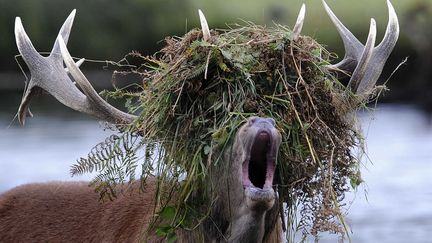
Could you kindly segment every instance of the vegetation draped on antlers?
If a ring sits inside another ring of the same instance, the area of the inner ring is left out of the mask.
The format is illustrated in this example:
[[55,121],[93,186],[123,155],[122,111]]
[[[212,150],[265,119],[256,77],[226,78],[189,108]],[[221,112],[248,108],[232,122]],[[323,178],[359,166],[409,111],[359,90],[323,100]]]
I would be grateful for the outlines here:
[[[255,26],[249,26],[217,32],[210,30],[203,14],[199,10],[202,32],[192,31],[179,39],[168,39],[168,45],[157,58],[143,58],[145,66],[151,66],[141,74],[146,81],[144,91],[138,95],[140,103],[133,108],[143,111],[138,115],[125,113],[111,106],[97,94],[70,55],[66,47],[75,12],[71,13],[62,27],[50,55],[46,58],[38,54],[24,30],[19,16],[15,23],[15,35],[18,48],[31,73],[31,78],[28,84],[19,109],[19,122],[24,124],[31,98],[42,89],[51,94],[66,106],[129,129],[144,135],[146,144],[159,147],[164,151],[158,161],[167,165],[165,172],[181,167],[188,176],[202,176],[196,182],[205,182],[207,170],[198,175],[190,163],[199,156],[199,164],[208,161],[215,163],[219,149],[217,140],[230,141],[229,135],[249,113],[274,117],[283,132],[283,142],[279,159],[277,181],[281,201],[293,205],[296,200],[309,201],[315,218],[319,218],[320,206],[327,207],[328,200],[340,200],[343,196],[347,179],[360,179],[354,167],[358,164],[351,152],[361,138],[352,124],[347,124],[346,114],[354,111],[368,100],[387,60],[396,43],[399,33],[398,19],[391,3],[387,1],[389,16],[387,28],[382,42],[376,46],[376,22],[371,18],[369,34],[364,46],[340,21],[323,0],[325,9],[341,36],[345,49],[345,56],[338,64],[329,65],[326,51],[311,39],[300,35],[306,10],[303,4],[293,30],[289,31],[280,26],[272,30]],[[343,75],[352,73],[347,87],[343,87],[329,72],[334,70]],[[191,117],[188,111],[195,109],[206,112]],[[239,60],[234,54],[245,55],[247,60]],[[186,143],[177,143],[182,136],[189,139]],[[239,97],[233,95],[232,90],[241,90]],[[222,111],[216,109],[215,104],[221,103]],[[176,163],[169,163],[168,159],[176,158]],[[77,85],[69,78],[68,71]],[[189,84],[192,88],[188,90],[185,84]],[[222,99],[229,99],[229,105]],[[191,195],[188,190],[183,195]],[[63,66],[64,60],[67,70]]]

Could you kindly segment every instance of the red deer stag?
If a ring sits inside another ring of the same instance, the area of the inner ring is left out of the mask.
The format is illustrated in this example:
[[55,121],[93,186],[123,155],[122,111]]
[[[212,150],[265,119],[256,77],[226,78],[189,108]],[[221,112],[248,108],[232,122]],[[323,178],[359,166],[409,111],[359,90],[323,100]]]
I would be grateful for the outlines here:
[[[143,238],[151,217],[155,186],[150,178],[143,193],[138,193],[138,188],[134,188],[135,193],[128,193],[111,202],[100,202],[98,196],[84,183],[75,182],[34,184],[20,186],[0,195],[0,242],[113,242],[164,241],[157,238]],[[273,188],[273,180],[281,137],[272,118],[252,117],[238,130],[232,144],[225,152],[225,162],[231,166],[218,167],[212,177],[213,185],[219,185],[211,191],[219,195],[211,211],[213,221],[204,223],[195,231],[200,231],[206,242],[282,242],[282,232],[276,194]],[[69,54],[65,44],[68,39],[75,13],[74,10],[63,25],[50,55],[45,57],[38,54],[24,30],[19,17],[16,18],[15,31],[17,46],[31,73],[31,77],[19,108],[19,122],[24,125],[26,116],[30,114],[28,110],[30,99],[36,94],[45,90],[66,106],[118,125],[130,124],[136,116],[117,110],[99,96],[74,62]],[[323,0],[324,7],[342,38],[346,51],[344,60],[327,68],[353,72],[348,85],[350,89],[364,99],[368,96],[381,73],[383,67],[397,40],[399,32],[398,20],[392,5],[388,0],[389,20],[383,41],[375,48],[375,21],[371,20],[370,30],[366,45],[361,44],[354,36],[338,19]],[[178,232],[177,242],[194,242],[193,232]],[[300,33],[304,17],[303,6],[292,34],[295,39]],[[200,16],[204,38],[210,38],[210,33],[205,19],[200,11]],[[253,168],[262,168],[266,172],[250,170],[249,165]],[[68,71],[76,82],[78,89],[69,77]],[[66,71],[63,65],[63,60],[67,67]]]

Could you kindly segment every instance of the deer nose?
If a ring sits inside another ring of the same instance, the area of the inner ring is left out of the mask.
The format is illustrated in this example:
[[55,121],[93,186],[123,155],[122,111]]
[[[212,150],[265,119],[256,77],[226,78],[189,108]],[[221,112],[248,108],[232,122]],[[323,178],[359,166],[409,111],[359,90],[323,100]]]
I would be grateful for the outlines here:
[[272,118],[267,118],[267,122],[268,120],[270,124],[274,126],[276,125],[276,123],[274,119]]
[[276,124],[274,119],[273,118],[269,118],[255,117],[256,116],[248,118],[249,125],[254,125],[262,127],[269,126],[275,127]]

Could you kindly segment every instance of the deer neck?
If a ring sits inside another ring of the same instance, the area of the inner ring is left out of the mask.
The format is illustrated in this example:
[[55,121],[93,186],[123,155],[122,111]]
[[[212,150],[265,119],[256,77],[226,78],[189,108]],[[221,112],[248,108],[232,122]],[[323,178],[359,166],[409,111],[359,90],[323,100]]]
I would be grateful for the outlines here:
[[261,211],[250,210],[246,205],[242,205],[236,216],[235,215],[233,219],[228,230],[227,235],[229,235],[228,242],[262,242],[264,237],[265,229],[265,219],[266,211],[263,210]]
[[214,169],[220,171],[214,174],[219,175],[213,178],[214,195],[217,199],[216,207],[212,211],[213,223],[217,222],[217,230],[224,235],[222,242],[262,242],[265,235],[265,229],[266,215],[269,210],[263,209],[251,208],[248,204],[245,195],[245,190],[242,184],[242,167],[239,161],[243,161],[245,156],[243,151],[239,150],[235,145],[227,149],[224,156],[224,160],[220,167]]

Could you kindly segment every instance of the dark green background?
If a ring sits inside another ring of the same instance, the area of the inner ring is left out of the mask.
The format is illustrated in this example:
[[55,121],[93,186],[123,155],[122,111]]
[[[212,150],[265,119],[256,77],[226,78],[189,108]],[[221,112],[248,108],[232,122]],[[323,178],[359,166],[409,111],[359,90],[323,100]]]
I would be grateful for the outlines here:
[[[227,1],[171,0],[167,1],[155,0],[78,0],[74,1],[56,0],[0,0],[0,74],[1,90],[21,89],[22,85],[16,85],[15,80],[10,86],[10,73],[20,72],[13,56],[18,53],[14,41],[13,29],[15,16],[20,16],[27,32],[38,51],[49,51],[57,35],[59,28],[72,9],[78,9],[68,47],[72,55],[89,59],[118,61],[126,54],[133,50],[146,54],[151,54],[161,48],[165,37],[171,35],[183,35],[186,31],[199,26],[197,9],[203,9],[211,28],[223,28],[229,23],[251,21],[257,24],[273,25],[273,21],[277,23],[293,26],[302,2],[306,3],[307,10],[303,34],[312,36],[342,57],[343,50],[341,41],[325,12],[320,0],[295,1],[281,0],[256,1],[246,0]],[[395,0],[393,2],[399,18],[401,27],[400,38],[395,50],[391,56],[382,77],[382,83],[404,58],[408,56],[408,63],[397,72],[388,85],[392,91],[384,97],[384,101],[414,102],[427,106],[432,103],[432,82],[430,82],[432,63],[432,30],[430,26],[432,22],[432,1],[417,1]],[[337,0],[328,0],[327,2],[342,21],[362,42],[366,39],[370,17],[376,18],[378,26],[378,42],[382,38],[388,18],[386,2],[373,0]],[[102,69],[103,64],[85,63],[83,69]]]

